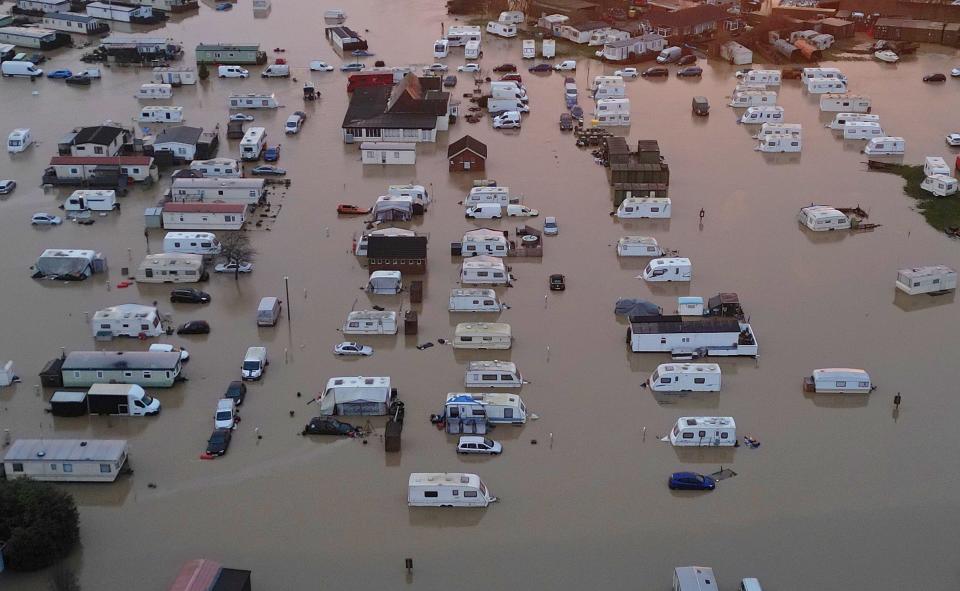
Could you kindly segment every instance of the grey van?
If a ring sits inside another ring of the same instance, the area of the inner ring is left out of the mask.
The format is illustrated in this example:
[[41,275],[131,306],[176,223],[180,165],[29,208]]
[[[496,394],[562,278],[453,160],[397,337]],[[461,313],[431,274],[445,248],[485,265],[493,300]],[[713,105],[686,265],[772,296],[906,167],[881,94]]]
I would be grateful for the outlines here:
[[281,303],[277,297],[263,297],[260,302],[257,309],[257,326],[275,326],[278,321],[280,315]]

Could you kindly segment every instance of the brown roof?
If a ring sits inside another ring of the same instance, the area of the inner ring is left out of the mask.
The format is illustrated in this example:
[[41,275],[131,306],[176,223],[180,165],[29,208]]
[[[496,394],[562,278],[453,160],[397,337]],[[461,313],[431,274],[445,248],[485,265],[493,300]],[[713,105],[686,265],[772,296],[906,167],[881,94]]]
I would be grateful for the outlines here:
[[198,202],[170,202],[163,205],[163,211],[171,213],[241,213],[246,209],[246,204],[220,203]]
[[471,151],[485,159],[487,158],[487,148],[485,144],[469,135],[466,135],[450,144],[448,148],[448,159],[454,157],[467,150]]
[[691,8],[683,9],[673,12],[662,13],[652,12],[646,15],[646,19],[654,26],[681,27],[691,26],[708,22],[724,20],[731,17],[725,10],[714,5],[705,4]]

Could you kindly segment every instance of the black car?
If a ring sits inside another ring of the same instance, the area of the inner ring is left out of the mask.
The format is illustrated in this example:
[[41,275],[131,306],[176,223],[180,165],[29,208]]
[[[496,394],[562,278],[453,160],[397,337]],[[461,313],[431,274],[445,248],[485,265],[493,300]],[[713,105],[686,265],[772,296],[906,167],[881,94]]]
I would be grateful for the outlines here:
[[350,424],[332,418],[324,417],[313,417],[305,427],[302,433],[313,435],[328,435],[351,436],[356,432],[357,428]]
[[514,64],[505,63],[507,64],[502,64],[492,69],[495,72],[517,72],[517,68]]
[[923,77],[923,82],[942,82],[946,81],[946,76],[942,73],[933,73],[935,74],[930,74]]
[[222,456],[226,453],[231,441],[232,433],[230,429],[223,428],[215,429],[208,440],[208,444],[206,450],[206,455],[211,456]]
[[669,70],[665,67],[652,67],[643,71],[641,74],[642,77],[665,77],[669,75]]
[[529,72],[549,72],[553,71],[553,66],[545,63],[541,63],[536,65],[529,68],[528,69]]
[[194,288],[178,288],[171,291],[170,300],[173,303],[209,303],[211,299],[210,295],[204,292]]
[[681,57],[677,62],[677,66],[684,66],[694,64],[697,62],[697,56],[690,54],[692,55],[686,55]]
[[702,74],[702,69],[698,66],[690,66],[688,67],[682,68],[677,71],[677,77],[700,77]]
[[66,84],[77,85],[85,85],[89,86],[91,84],[91,80],[89,76],[85,74],[79,74],[68,77],[64,80]]
[[455,75],[449,75],[444,77],[442,83],[444,87],[456,87],[458,79]]
[[574,128],[573,117],[568,113],[561,113],[559,121],[559,127],[561,131],[569,131]]
[[246,386],[243,381],[231,381],[223,396],[225,398],[234,400],[237,406],[242,405],[245,398],[246,390]]
[[562,274],[553,274],[549,276],[549,289],[552,291],[565,291],[565,276]]
[[177,330],[177,334],[210,334],[210,326],[206,321],[200,320],[194,320],[183,323]]

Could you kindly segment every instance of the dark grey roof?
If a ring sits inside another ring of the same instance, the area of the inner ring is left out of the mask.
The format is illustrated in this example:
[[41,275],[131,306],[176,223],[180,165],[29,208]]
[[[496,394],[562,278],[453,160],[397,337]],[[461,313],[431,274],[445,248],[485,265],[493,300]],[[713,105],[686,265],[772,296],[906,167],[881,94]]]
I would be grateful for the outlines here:
[[430,114],[404,113],[385,113],[392,87],[383,86],[358,88],[354,91],[342,123],[343,128],[356,127],[414,129],[434,129],[436,125],[436,115]]
[[119,136],[124,133],[124,129],[120,127],[111,125],[107,126],[83,127],[74,138],[74,144],[84,144],[109,145]]
[[725,332],[740,333],[740,324],[735,318],[723,317],[711,317],[699,319],[685,319],[680,316],[638,316],[630,318],[632,332],[639,334],[659,334],[666,333],[670,334],[689,333],[720,333]]
[[180,362],[180,352],[97,351],[76,351],[67,354],[61,368],[62,371],[101,369],[161,370],[174,369]]
[[155,141],[155,145],[169,142],[184,143],[182,144],[196,145],[203,132],[202,128],[186,126],[178,126],[163,130],[157,137]]
[[427,236],[369,236],[367,251],[369,258],[427,258]]
[[56,12],[44,15],[48,18],[52,18],[65,21],[80,22],[86,23],[95,22],[95,18],[88,15],[70,12]]

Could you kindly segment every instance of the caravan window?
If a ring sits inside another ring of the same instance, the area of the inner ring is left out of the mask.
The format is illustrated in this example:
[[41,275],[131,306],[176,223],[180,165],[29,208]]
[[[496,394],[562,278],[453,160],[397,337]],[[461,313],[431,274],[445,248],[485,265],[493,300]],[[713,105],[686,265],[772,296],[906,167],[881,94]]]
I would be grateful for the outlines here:
[[454,497],[458,497],[459,495],[459,490],[455,489],[453,491],[452,489],[452,494]]
[[481,408],[477,409],[478,408],[473,408],[471,414],[474,416],[485,416],[485,410]]
[[152,377],[152,376],[151,372],[147,371],[144,371],[143,374],[143,378],[146,379],[151,379]]
[[706,436],[706,432],[704,431],[700,431],[699,430],[698,435],[700,438],[704,438]]
[[461,342],[470,342],[472,341],[472,337],[467,336],[463,336],[459,338]]
[[671,383],[671,379],[669,378],[661,378],[660,381],[661,384],[667,384]]
[[125,371],[124,373],[124,377],[127,378],[131,378],[133,377],[133,373],[130,371]]
[[23,464],[21,463],[14,463],[13,462],[12,467],[13,472],[22,472],[24,471]]
[[686,439],[692,439],[694,436],[692,432],[684,432],[683,434],[683,438]]
[[495,374],[482,374],[481,379],[483,381],[496,381],[499,377]]
[[705,382],[705,378],[695,378],[694,383],[697,384],[704,384]]
[[105,463],[107,464],[100,464],[100,472],[103,473],[111,473],[112,469],[109,463]]
[[438,496],[438,492],[436,491],[424,491],[424,497],[427,498],[437,498]]
[[836,384],[836,386],[842,388],[842,387],[846,387],[846,381],[837,381]]
[[73,472],[73,468],[72,464],[68,463],[64,463],[66,464],[63,464],[63,472],[66,473],[71,473]]
[[504,409],[504,418],[513,418],[513,409],[507,408],[508,409]]
[[464,491],[464,495],[463,496],[467,498],[476,498],[478,495],[477,491]]
[[104,375],[103,371],[97,371],[96,373],[97,379],[103,379]]

